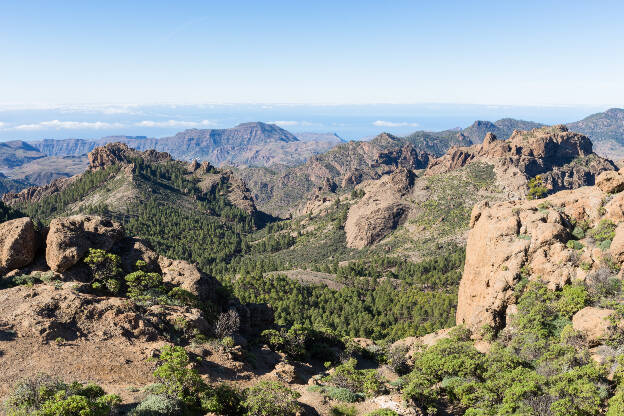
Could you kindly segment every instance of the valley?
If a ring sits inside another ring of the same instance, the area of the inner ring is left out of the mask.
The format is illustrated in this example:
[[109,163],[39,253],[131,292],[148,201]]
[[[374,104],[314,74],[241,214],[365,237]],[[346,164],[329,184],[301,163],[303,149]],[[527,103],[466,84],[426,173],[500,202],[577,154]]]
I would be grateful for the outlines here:
[[[478,410],[495,414],[506,409],[541,415],[541,406],[577,410],[571,388],[561,384],[568,365],[598,407],[619,399],[615,381],[599,367],[618,355],[612,347],[620,335],[618,327],[606,325],[599,335],[589,322],[595,316],[617,316],[619,295],[621,196],[624,180],[613,162],[594,153],[590,139],[563,126],[537,127],[501,138],[488,131],[479,144],[457,132],[441,154],[421,135],[404,138],[383,134],[370,141],[343,143],[292,168],[230,168],[205,162],[178,160],[166,151],[135,149],[123,141],[95,147],[87,155],[87,169],[45,184],[3,194],[0,230],[2,281],[0,317],[2,328],[0,392],[18,401],[11,387],[24,375],[34,380],[39,370],[58,373],[64,380],[90,380],[116,396],[102,406],[139,415],[157,400],[190,413],[243,414],[254,389],[262,396],[285,393],[290,399],[272,403],[276,415],[297,408],[305,414],[335,414],[340,410],[380,415],[469,414]],[[179,361],[196,386],[179,396],[170,391],[162,368],[175,368]],[[77,156],[47,156],[32,150],[22,168],[39,160]],[[590,388],[599,382],[610,392],[605,398]],[[499,385],[491,368],[501,368],[506,378]],[[100,359],[85,358],[79,367],[73,364],[82,354],[96,354]],[[544,367],[547,356],[559,360]],[[501,394],[489,400],[492,389]]]

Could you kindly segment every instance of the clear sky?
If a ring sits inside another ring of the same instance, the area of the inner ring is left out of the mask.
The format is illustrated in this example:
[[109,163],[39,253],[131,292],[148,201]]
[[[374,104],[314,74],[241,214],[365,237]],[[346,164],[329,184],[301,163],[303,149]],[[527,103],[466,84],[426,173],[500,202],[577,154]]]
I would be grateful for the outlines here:
[[571,105],[624,106],[624,1],[412,1],[182,1],[1,1],[0,2],[0,104],[42,105],[80,103],[254,103],[463,103],[525,105]]

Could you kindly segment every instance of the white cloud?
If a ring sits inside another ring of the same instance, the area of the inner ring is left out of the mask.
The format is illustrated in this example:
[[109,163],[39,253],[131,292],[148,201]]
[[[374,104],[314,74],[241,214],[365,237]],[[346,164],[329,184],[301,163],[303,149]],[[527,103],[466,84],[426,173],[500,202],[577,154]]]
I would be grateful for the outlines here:
[[146,120],[136,123],[136,126],[143,127],[184,127],[188,128],[199,127],[203,127],[214,126],[215,123],[209,120],[203,120],[199,122],[189,121],[173,120],[161,121]]
[[6,123],[2,122],[0,122],[0,129],[3,129],[6,125]]
[[45,121],[37,123],[16,125],[10,129],[15,130],[27,131],[38,130],[45,130],[54,129],[58,130],[71,129],[93,129],[98,130],[103,129],[120,128],[125,126],[120,123],[111,123],[98,121],[92,122],[66,121],[52,120],[50,121]]
[[275,124],[281,126],[309,126],[313,125],[313,123],[306,121],[292,121],[285,120],[287,121],[269,121],[268,124]]
[[372,123],[374,126],[383,127],[403,127],[407,126],[412,127],[418,127],[419,125],[418,123],[400,122],[396,122],[380,120],[378,120]]

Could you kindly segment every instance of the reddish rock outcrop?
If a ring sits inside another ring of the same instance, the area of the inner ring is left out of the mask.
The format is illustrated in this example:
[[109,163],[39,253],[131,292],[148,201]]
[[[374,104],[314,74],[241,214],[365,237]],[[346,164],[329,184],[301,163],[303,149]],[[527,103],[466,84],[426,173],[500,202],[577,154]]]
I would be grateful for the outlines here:
[[401,199],[411,188],[414,184],[415,176],[413,172],[401,167],[391,174],[384,177],[375,184],[375,189],[369,191],[358,203],[351,207],[344,227],[348,246],[354,248],[362,248],[380,240],[391,230],[396,228],[403,220],[408,210],[407,206]]
[[120,240],[125,235],[122,226],[115,222],[96,216],[79,215],[71,217],[56,218],[51,221],[46,243],[46,261],[51,270],[58,272],[64,272],[83,258],[90,248],[109,250],[113,247],[114,243]]
[[[611,161],[604,159],[593,153],[591,141],[585,135],[569,132],[565,126],[553,126],[534,129],[530,131],[515,131],[508,140],[497,140],[493,134],[489,133],[483,143],[467,147],[453,147],[445,155],[432,161],[427,170],[428,175],[451,171],[476,161],[487,163],[494,165],[505,187],[519,196],[525,195],[527,179],[540,175],[544,183],[552,193],[560,190],[577,188],[581,186],[594,185],[595,178],[600,172],[618,170]],[[505,180],[520,175],[524,180]]]
[[[531,201],[515,201],[492,204],[482,203],[473,208],[466,251],[466,261],[459,289],[456,322],[478,332],[484,325],[500,329],[505,326],[509,308],[516,302],[514,287],[523,275],[533,280],[541,279],[550,289],[556,289],[571,281],[583,280],[589,272],[587,268],[598,268],[605,254],[602,250],[592,247],[592,240],[578,242],[584,247],[582,251],[566,245],[576,222],[586,221],[590,226],[595,226],[606,214],[603,205],[606,194],[597,187],[584,187],[576,190],[563,191],[541,200]],[[581,262],[585,264],[584,268],[580,267]]]
[[20,268],[32,263],[39,245],[39,237],[36,233],[32,219],[25,217],[3,222],[0,226],[0,270],[6,271]]
[[114,164],[123,163],[132,163],[132,158],[141,158],[149,162],[155,163],[173,160],[168,153],[151,150],[147,150],[142,152],[131,148],[126,143],[110,143],[103,146],[97,147],[88,154],[89,165],[91,170],[95,170],[104,169]]
[[620,192],[624,190],[624,176],[620,172],[612,171],[608,171],[606,172],[602,172],[596,179],[596,184],[603,192],[608,193],[616,193]]

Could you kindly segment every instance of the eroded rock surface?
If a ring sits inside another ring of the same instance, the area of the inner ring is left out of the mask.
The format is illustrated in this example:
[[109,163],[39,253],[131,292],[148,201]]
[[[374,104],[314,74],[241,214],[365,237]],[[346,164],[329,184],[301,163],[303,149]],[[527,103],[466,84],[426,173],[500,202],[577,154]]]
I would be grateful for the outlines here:
[[51,221],[46,243],[46,261],[51,270],[58,272],[64,272],[83,258],[90,248],[108,250],[112,248],[115,242],[119,241],[124,235],[123,227],[119,223],[96,216],[82,215],[77,216],[56,218]]
[[401,168],[377,182],[375,188],[371,190],[355,205],[350,210],[344,227],[347,237],[347,246],[354,248],[362,248],[380,240],[391,230],[397,227],[403,220],[408,210],[408,206],[402,201],[402,197],[410,190],[414,183],[415,175],[411,170]]
[[31,218],[19,218],[0,224],[0,270],[11,270],[20,268],[29,264],[34,260],[37,249],[39,245],[39,237],[36,232]]
[[[465,325],[474,331],[480,330],[485,325],[500,329],[505,326],[509,310],[515,303],[514,287],[523,277],[533,280],[541,280],[552,290],[572,281],[582,281],[592,271],[604,266],[605,257],[609,252],[598,248],[590,237],[576,242],[577,247],[568,243],[577,224],[585,224],[590,229],[613,216],[612,208],[607,210],[609,196],[597,187],[584,187],[575,190],[563,191],[544,199],[532,201],[514,201],[489,204],[485,203],[479,204],[473,209],[466,251],[466,262],[459,288],[456,324]],[[618,250],[620,237],[618,232],[613,249]]]

